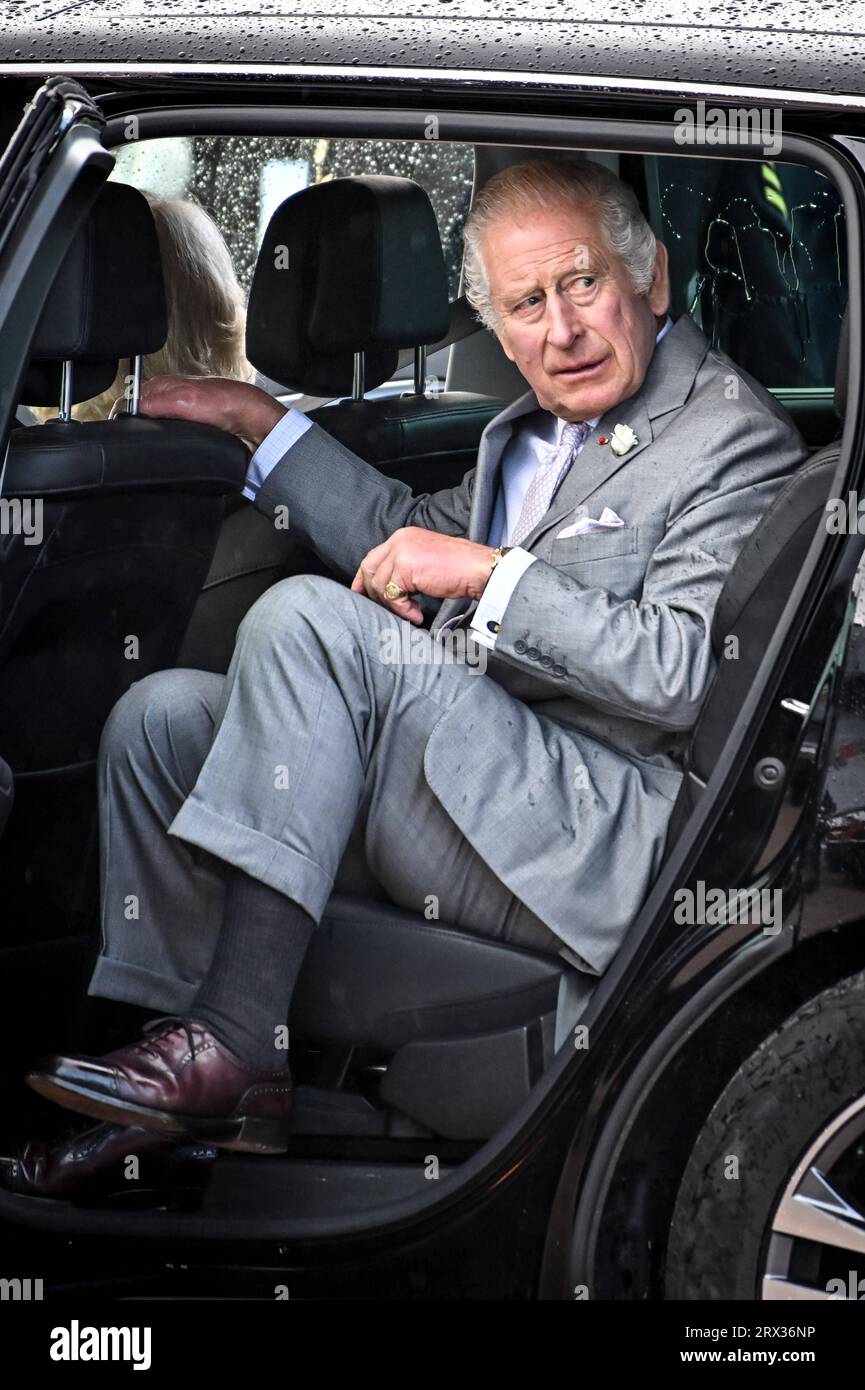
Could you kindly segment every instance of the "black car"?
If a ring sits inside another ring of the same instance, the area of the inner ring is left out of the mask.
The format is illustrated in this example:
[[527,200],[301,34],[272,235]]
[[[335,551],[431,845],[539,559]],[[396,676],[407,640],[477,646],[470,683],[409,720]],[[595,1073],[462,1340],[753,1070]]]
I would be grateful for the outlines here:
[[[217,218],[247,288],[267,215],[289,194],[323,179],[386,174],[420,184],[436,212],[450,288],[450,333],[357,373],[353,400],[313,398],[259,364],[259,379],[377,466],[421,492],[456,483],[471,466],[484,425],[526,385],[461,297],[461,225],[484,180],[531,152],[581,153],[615,168],[670,251],[674,317],[685,313],[788,408],[812,451],[748,539],[719,600],[712,635],[719,671],[694,731],[664,861],[625,944],[575,1027],[569,965],[424,921],[376,896],[335,899],[310,951],[290,1020],[298,1099],[289,1152],[275,1158],[226,1153],[168,1194],[133,1180],[85,1201],[45,1201],[0,1190],[4,1280],[41,1280],[45,1297],[703,1300],[824,1300],[865,1296],[865,611],[857,602],[865,438],[861,386],[865,91],[854,51],[865,48],[865,15],[801,11],[802,29],[755,6],[705,22],[679,3],[651,18],[577,4],[477,5],[425,0],[409,19],[396,4],[262,7],[149,5],[137,15],[98,0],[85,6],[9,5],[0,43],[0,421],[6,451],[0,488],[0,964],[1,1146],[57,1118],[21,1082],[28,1061],[72,1038],[99,936],[95,755],[105,717],[132,680],[172,665],[225,671],[240,617],[276,580],[317,563],[274,539],[240,496],[243,458],[225,450],[207,475],[182,452],[170,468],[103,441],[118,421],[82,427],[68,407],[106,387],[118,364],[71,345],[61,289],[73,279],[76,241],[109,181],[200,201]],[[131,286],[94,313],[132,315],[137,291]],[[36,424],[26,408],[56,403],[62,418]],[[122,221],[104,257],[123,254]],[[127,633],[142,635],[135,660],[123,648]]]

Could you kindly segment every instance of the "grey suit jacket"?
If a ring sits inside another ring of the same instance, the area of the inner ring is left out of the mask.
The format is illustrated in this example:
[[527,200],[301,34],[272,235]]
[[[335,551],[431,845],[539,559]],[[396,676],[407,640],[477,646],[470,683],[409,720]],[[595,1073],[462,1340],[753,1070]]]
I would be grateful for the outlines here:
[[[572,733],[584,749],[603,751],[597,772],[607,795],[633,823],[620,826],[636,864],[639,837],[652,841],[635,871],[635,899],[620,916],[635,909],[662,852],[664,827],[681,780],[682,753],[716,668],[710,642],[711,617],[725,578],[747,536],[807,449],[791,418],[757,382],[711,345],[691,318],[683,315],[657,345],[640,391],[605,414],[590,435],[546,515],[521,544],[540,558],[523,573],[509,602],[485,678],[478,677],[470,711],[461,700],[436,725],[424,751],[425,774],[435,795],[496,873],[553,928],[572,941],[575,882],[567,873],[562,826],[593,834],[584,794],[550,772],[550,751],[517,719],[508,719],[503,691]],[[288,504],[290,528],[336,571],[350,580],[364,555],[402,526],[415,525],[484,542],[489,531],[504,448],[521,416],[540,407],[531,390],[499,414],[483,432],[476,467],[454,488],[414,499],[407,485],[384,477],[314,424],[266,479],[255,504],[264,512]],[[528,786],[541,777],[542,792],[529,819],[515,816],[510,830],[485,810],[499,798],[502,786]],[[559,533],[581,513],[598,517],[608,506],[625,521],[621,529],[560,539]],[[616,782],[615,767],[631,780],[636,769],[654,809],[641,826],[630,795]],[[598,441],[620,423],[630,425],[638,441],[622,458]],[[435,617],[433,630],[471,604],[445,599]],[[603,846],[593,861],[604,876]]]

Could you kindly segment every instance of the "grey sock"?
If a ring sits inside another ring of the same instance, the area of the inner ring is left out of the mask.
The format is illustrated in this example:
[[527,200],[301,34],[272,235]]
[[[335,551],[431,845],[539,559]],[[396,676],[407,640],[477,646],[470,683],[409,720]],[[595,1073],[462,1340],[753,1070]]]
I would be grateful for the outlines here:
[[230,1051],[251,1065],[272,1070],[288,1064],[283,1042],[290,1001],[315,925],[314,919],[293,900],[239,870],[229,870],[223,921],[213,959],[188,1015],[203,1020]]

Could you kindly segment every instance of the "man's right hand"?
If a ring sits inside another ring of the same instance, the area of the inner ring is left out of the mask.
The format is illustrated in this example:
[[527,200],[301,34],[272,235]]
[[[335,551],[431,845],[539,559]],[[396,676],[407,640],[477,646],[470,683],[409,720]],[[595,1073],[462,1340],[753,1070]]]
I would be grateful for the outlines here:
[[178,418],[214,425],[237,435],[255,449],[285,414],[287,408],[265,391],[251,384],[218,377],[193,378],[161,375],[143,384],[140,403],[140,414],[158,417]]

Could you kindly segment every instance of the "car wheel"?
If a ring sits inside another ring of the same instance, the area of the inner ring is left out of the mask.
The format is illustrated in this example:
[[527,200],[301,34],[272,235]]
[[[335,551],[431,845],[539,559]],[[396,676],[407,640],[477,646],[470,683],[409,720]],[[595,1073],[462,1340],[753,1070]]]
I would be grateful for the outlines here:
[[824,990],[800,1008],[743,1063],[716,1102],[696,1141],[679,1189],[668,1244],[664,1297],[671,1300],[757,1300],[865,1298],[865,971]]

